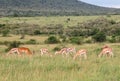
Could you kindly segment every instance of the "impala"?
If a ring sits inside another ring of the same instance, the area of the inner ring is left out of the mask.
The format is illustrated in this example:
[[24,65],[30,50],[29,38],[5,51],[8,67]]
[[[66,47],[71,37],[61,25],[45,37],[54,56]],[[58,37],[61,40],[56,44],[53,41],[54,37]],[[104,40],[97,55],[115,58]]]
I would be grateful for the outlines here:
[[49,53],[47,48],[41,48],[40,51],[42,57],[44,54],[47,54],[51,56],[53,55],[49,54]]
[[67,51],[70,55],[70,53],[76,53],[76,51],[75,47],[69,47],[68,49],[67,47]]
[[67,48],[63,48],[59,51],[57,51],[56,50],[55,55],[59,54],[66,55],[66,56],[71,53],[76,53],[76,52],[75,48],[71,47]]
[[65,54],[67,53],[67,48],[63,48],[59,51],[57,51],[56,50],[55,55],[60,54],[64,55]]
[[87,59],[87,53],[86,49],[82,49],[80,50],[74,55],[73,59],[75,60],[78,56],[82,57],[83,55],[84,59]]
[[106,56],[104,55],[108,56],[113,57],[114,55],[112,51],[112,48],[108,46],[104,46],[102,49],[102,50],[98,56],[100,58],[102,56]]
[[32,55],[32,53],[29,48],[23,47],[19,47],[17,48],[12,48],[7,54],[7,55],[11,54],[16,53],[19,55],[22,55],[20,54],[24,53],[28,55]]

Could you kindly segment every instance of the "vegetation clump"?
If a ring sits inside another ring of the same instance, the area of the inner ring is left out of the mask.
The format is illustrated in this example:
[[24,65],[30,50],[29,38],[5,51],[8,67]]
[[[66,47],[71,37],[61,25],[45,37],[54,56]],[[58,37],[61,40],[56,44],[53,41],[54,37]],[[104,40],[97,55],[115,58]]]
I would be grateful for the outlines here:
[[19,41],[13,41],[11,42],[5,42],[6,47],[7,45],[7,49],[4,50],[7,51],[8,51],[12,48],[16,48],[20,46],[21,42]]
[[51,36],[46,39],[48,40],[45,40],[45,43],[48,44],[53,44],[60,43],[59,39],[56,38],[58,37],[52,36]]

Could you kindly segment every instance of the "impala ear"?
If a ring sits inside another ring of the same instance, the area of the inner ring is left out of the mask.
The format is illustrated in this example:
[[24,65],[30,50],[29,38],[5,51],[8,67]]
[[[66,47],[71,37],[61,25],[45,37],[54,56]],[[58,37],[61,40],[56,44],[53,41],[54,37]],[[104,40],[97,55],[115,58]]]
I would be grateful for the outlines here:
[[102,48],[102,49],[110,47],[108,45],[104,45]]

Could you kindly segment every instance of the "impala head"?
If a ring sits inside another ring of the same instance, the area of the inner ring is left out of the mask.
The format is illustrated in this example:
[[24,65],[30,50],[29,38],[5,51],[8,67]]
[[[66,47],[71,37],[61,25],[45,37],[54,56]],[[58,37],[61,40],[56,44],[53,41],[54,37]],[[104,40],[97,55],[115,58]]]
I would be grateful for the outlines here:
[[102,50],[98,56],[100,58],[102,56],[104,56],[113,57],[114,53],[113,55],[112,48],[111,47],[105,46],[104,46]]
[[109,47],[108,45],[104,45],[102,48],[102,49],[106,48],[110,48]]

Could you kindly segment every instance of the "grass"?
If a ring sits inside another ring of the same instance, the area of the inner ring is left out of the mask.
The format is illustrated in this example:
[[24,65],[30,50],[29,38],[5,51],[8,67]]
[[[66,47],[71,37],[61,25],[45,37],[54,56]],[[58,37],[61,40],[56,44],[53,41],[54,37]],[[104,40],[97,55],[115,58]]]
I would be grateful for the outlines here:
[[[0,45],[0,81],[120,81],[120,64],[119,60],[120,56],[120,43],[105,43],[85,44],[80,45],[66,44],[67,43],[63,44],[68,47],[74,46],[77,50],[82,49],[82,48],[87,49],[87,54],[88,58],[89,59],[85,60],[78,58],[75,60],[73,60],[71,56],[67,57],[57,56],[52,57],[46,56],[41,57],[40,54],[39,49],[42,48],[47,48],[49,49],[51,54],[54,54],[53,48],[57,46],[60,46],[60,44],[45,44],[43,43],[44,41],[48,36],[25,36],[25,39],[18,39],[21,37],[17,35],[10,35],[10,37],[1,37],[0,35],[0,42],[9,41],[18,41],[25,42],[31,39],[34,39],[40,44],[36,45],[21,45],[22,48],[22,46],[30,48],[33,52],[34,49],[35,53],[32,57],[31,57],[24,55],[20,57],[16,55],[5,56],[6,52],[3,51],[7,48],[7,47],[3,45]],[[73,26],[81,22],[92,19],[95,19],[101,16],[66,16],[58,17],[60,16],[56,17],[19,17],[11,18],[6,17],[0,18],[0,23],[13,23],[11,24],[18,23],[23,23],[25,22],[29,24],[37,24],[41,26],[47,25],[50,24],[63,24],[65,27],[69,25],[69,26]],[[106,44],[112,47],[115,55],[114,58],[107,58],[105,57],[101,58],[97,58],[97,56],[100,52],[101,51],[101,47]],[[119,22],[120,15],[116,15],[116,16],[107,17],[108,19],[112,19],[118,22]],[[71,18],[70,22],[66,23],[67,18]]]
[[[36,40],[36,42],[41,44],[45,42],[43,41],[49,37],[47,36],[33,36],[25,35],[25,39],[20,39],[21,35],[11,35],[11,33],[8,37],[4,37],[0,35],[0,42],[9,41],[9,42],[14,41],[19,41],[24,43],[25,42],[30,41],[28,40],[32,39]],[[9,40],[8,41],[8,39],[9,39]]]
[[[52,58],[48,56],[44,56],[42,57],[40,56],[38,50],[32,57],[24,56],[20,57],[16,55],[12,55],[7,57],[5,55],[4,57],[3,51],[0,57],[0,81],[120,81],[120,65],[119,61],[120,55],[119,56],[120,51],[119,50],[120,46],[118,44],[112,43],[114,44],[107,44],[113,48],[115,56],[114,58],[108,58],[104,57],[99,59],[97,56],[98,55],[100,51],[100,47],[101,47],[105,44],[86,44],[78,46],[79,45],[73,45],[78,49],[84,48],[88,50],[88,59],[86,60],[79,59],[73,60],[72,57],[68,57],[56,56],[52,57]],[[48,45],[50,46],[44,45],[25,45],[25,47],[29,47],[30,49],[39,50],[39,48],[44,47],[42,46],[49,48],[49,50],[52,50],[55,45]],[[51,51],[52,54],[55,54],[53,53],[55,52]],[[4,46],[0,46],[3,47],[4,49]],[[72,46],[70,45],[69,45],[67,46]]]
[[[3,24],[3,23],[7,24],[5,23],[10,24],[14,24],[23,23],[27,23],[32,25],[35,24],[40,26],[41,27],[51,24],[61,24],[65,27],[70,26],[74,26],[82,22],[84,22],[88,20],[92,20],[97,18],[100,17],[101,17],[101,15],[99,16],[59,16],[55,17],[57,16],[53,17],[55,16],[49,17],[6,17],[0,18],[0,23]],[[102,15],[108,19],[118,21],[116,22],[120,22],[119,17],[120,19],[120,15],[111,15],[111,17],[106,17],[108,16]],[[69,17],[70,19],[70,21],[68,22],[66,22]]]

